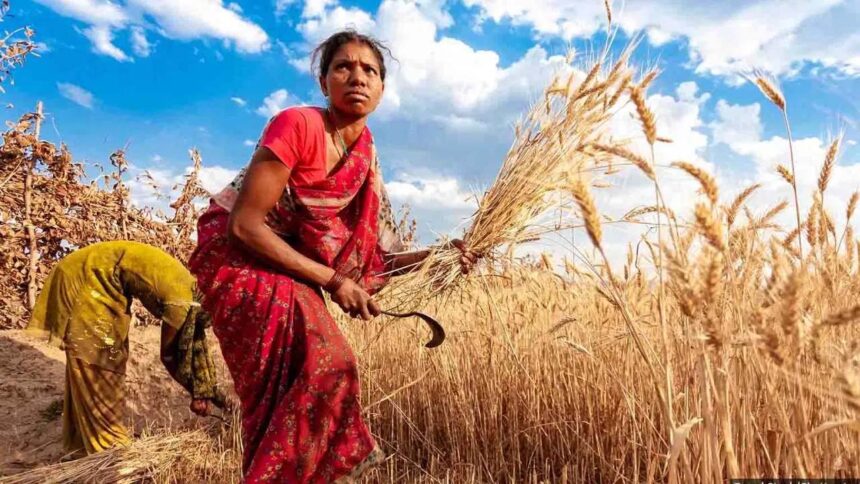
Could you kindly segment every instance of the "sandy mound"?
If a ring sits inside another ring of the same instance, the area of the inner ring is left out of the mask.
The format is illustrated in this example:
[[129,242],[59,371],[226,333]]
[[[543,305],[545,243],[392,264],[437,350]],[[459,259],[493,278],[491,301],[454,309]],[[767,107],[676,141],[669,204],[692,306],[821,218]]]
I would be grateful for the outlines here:
[[[2,330],[0,336],[0,423],[0,475],[6,475],[37,466],[58,461],[64,454],[61,441],[61,414],[64,391],[65,353],[34,338],[20,330]],[[159,360],[160,327],[132,327],[130,337],[130,355],[126,378],[128,424],[138,433],[144,429],[162,428],[181,429],[201,427],[210,420],[197,417],[188,410],[189,398],[186,392],[171,379]],[[219,378],[230,381],[217,348],[214,337],[210,334],[214,356],[220,367]]]

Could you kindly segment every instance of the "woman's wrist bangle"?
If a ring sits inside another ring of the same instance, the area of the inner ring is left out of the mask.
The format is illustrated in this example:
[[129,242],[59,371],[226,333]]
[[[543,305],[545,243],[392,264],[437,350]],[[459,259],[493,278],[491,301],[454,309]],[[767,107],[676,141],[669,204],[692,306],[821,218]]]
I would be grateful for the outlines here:
[[329,280],[323,287],[324,290],[331,294],[333,294],[342,286],[346,276],[342,271],[336,270],[332,276]]

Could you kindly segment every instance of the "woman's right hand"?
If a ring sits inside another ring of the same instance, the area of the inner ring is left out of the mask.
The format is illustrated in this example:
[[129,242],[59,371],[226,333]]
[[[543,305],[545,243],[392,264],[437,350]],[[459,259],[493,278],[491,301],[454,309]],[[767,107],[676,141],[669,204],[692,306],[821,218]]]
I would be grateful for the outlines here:
[[359,317],[364,320],[368,321],[379,315],[381,311],[378,305],[372,298],[359,284],[346,277],[341,285],[335,292],[331,294],[331,299],[346,313],[353,317]]

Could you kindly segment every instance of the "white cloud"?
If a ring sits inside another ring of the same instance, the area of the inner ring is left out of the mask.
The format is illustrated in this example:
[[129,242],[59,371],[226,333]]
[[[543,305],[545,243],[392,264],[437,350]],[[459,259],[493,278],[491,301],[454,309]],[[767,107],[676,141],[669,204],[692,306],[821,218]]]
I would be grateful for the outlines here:
[[306,0],[302,16],[306,18],[321,16],[325,13],[326,8],[338,4],[337,0]]
[[36,52],[41,55],[42,54],[50,53],[52,50],[50,46],[47,43],[43,42],[36,42],[34,43]]
[[222,189],[233,180],[238,173],[238,170],[217,166],[204,166],[199,173],[199,180],[202,187],[210,193],[216,193]]
[[[592,5],[585,5],[589,2],[572,3],[561,0],[550,0],[539,2],[532,2],[528,0],[464,0],[464,4],[468,7],[476,7],[480,8],[479,23],[489,19],[498,23],[505,19],[510,19],[514,25],[532,25],[537,32],[546,35],[562,35],[568,39],[580,36],[589,36],[599,28],[600,17],[603,7],[601,3],[596,2]],[[575,9],[578,15],[571,15]]]
[[[849,75],[860,75],[860,42],[854,26],[860,14],[860,3],[852,0],[823,0],[812,2],[805,0],[732,0],[721,2],[686,2],[682,4],[675,0],[654,0],[646,2],[625,2],[622,8],[616,1],[615,21],[627,32],[645,31],[651,44],[660,45],[674,38],[686,38],[690,57],[699,72],[723,75],[734,75],[755,66],[780,74],[794,73],[804,62],[820,63]],[[525,0],[463,0],[466,6],[480,8],[479,21],[491,20],[495,22],[510,20],[514,25],[530,25],[538,34],[565,38],[588,37],[606,25],[602,2],[572,2],[564,0],[548,0],[540,2]],[[684,15],[678,15],[678,8],[683,8]]]
[[[320,43],[333,33],[348,27],[364,33],[371,32],[375,29],[375,22],[369,13],[358,8],[345,8],[337,5],[337,0],[306,0],[302,15],[303,22],[299,24],[297,28],[305,40],[304,50],[308,51]],[[310,56],[298,56],[285,44],[279,41],[279,46],[291,65],[301,72],[310,73]],[[335,7],[329,9],[330,5]]]
[[361,32],[367,32],[373,30],[375,23],[370,14],[358,8],[345,8],[338,6],[332,9],[317,11],[325,5],[336,4],[336,2],[310,0],[305,6],[303,17],[305,21],[299,25],[298,30],[310,44],[315,45],[322,41],[336,31],[346,27],[351,27]]
[[264,99],[262,105],[257,108],[255,112],[260,115],[268,118],[275,115],[287,107],[297,104],[298,100],[285,89],[278,89]]
[[148,40],[145,32],[143,28],[139,26],[133,26],[131,29],[131,39],[133,52],[139,57],[148,57],[151,53],[151,45]]
[[440,28],[448,28],[455,24],[452,17],[445,7],[447,0],[422,0],[416,4],[423,14],[426,17],[430,19]]
[[125,25],[129,19],[127,14],[123,7],[110,1],[100,0],[35,0],[35,1],[48,7],[60,14],[69,17],[91,24],[118,27]]
[[[386,127],[389,146],[382,151],[386,168],[403,172],[386,185],[395,206],[408,202],[421,225],[448,234],[471,210],[467,193],[456,174],[501,161],[481,153],[505,154],[498,146],[511,122],[529,106],[556,71],[567,72],[563,56],[553,56],[538,44],[510,65],[504,65],[496,51],[477,49],[446,34],[444,15],[434,15],[426,4],[405,0],[384,0],[374,14],[324,1],[304,6],[316,15],[305,18],[298,28],[307,43],[304,50],[359,18],[365,31],[388,43],[399,62],[391,64],[385,95],[373,125]],[[677,39],[690,50],[691,64],[700,73],[731,75],[754,64],[782,74],[795,72],[802,62],[820,62],[851,76],[853,66],[860,66],[860,35],[846,30],[844,18],[830,24],[845,38],[831,43],[841,50],[825,49],[824,19],[857,8],[832,0],[821,3],[790,1],[786,7],[771,1],[684,4],[686,16],[677,16],[677,0],[656,0],[652,2],[630,2],[615,14],[627,31],[644,29],[653,45]],[[659,135],[672,139],[672,143],[658,143],[655,152],[664,199],[683,219],[690,220],[692,201],[701,196],[695,179],[668,164],[680,160],[689,161],[716,176],[724,200],[730,200],[736,191],[757,180],[765,184],[750,204],[758,212],[791,195],[787,185],[772,171],[774,163],[788,161],[787,143],[783,137],[764,139],[759,105],[737,106],[720,99],[715,106],[716,122],[703,122],[710,95],[693,82],[683,82],[674,92],[652,94],[647,99],[657,118]],[[603,2],[503,0],[465,1],[482,8],[486,19],[509,20],[534,27],[539,34],[564,36],[589,36],[603,25]],[[606,178],[614,187],[594,190],[600,212],[617,218],[633,208],[654,204],[654,186],[634,168],[624,168],[621,174]],[[806,208],[824,155],[825,143],[817,138],[802,138],[795,145]],[[622,260],[629,241],[635,243],[649,227],[630,224],[605,224],[605,244],[613,260]],[[632,106],[627,104],[610,124],[616,139],[631,139],[631,148],[643,154],[649,153]],[[860,166],[837,166],[825,204],[837,208],[858,185]],[[409,131],[394,126],[406,115],[413,126],[442,125],[448,130],[441,137],[454,148],[439,148],[440,143],[419,145]],[[729,165],[706,160],[709,147],[719,152],[729,146],[735,156]],[[792,7],[792,11],[770,21],[762,4],[774,12]],[[577,247],[590,247],[584,235],[577,231]],[[299,59],[294,64],[306,70],[307,59]]]
[[[174,211],[169,207],[169,203],[177,198],[182,185],[185,181],[185,177],[191,170],[190,166],[184,168],[181,172],[168,169],[151,167],[147,169],[133,166],[129,170],[134,176],[126,183],[129,189],[131,203],[137,208],[148,208],[160,211],[169,217]],[[203,165],[199,174],[199,182],[206,191],[213,193],[221,190],[237,175],[238,170],[217,166],[207,166]],[[150,181],[146,181],[144,172],[148,173]]]
[[450,234],[454,228],[460,226],[476,208],[475,199],[471,192],[463,188],[457,178],[424,173],[420,175],[401,173],[395,180],[386,182],[386,189],[395,212],[405,205],[409,207],[410,214],[418,223],[418,232],[419,240],[428,241],[434,240],[439,234]]
[[94,51],[121,61],[131,60],[129,56],[113,43],[114,32],[129,29],[132,47],[136,55],[144,57],[150,54],[150,43],[144,33],[149,30],[168,38],[181,40],[208,39],[219,40],[242,53],[258,53],[269,48],[269,37],[260,26],[242,16],[242,10],[238,4],[230,3],[225,6],[222,0],[126,0],[124,4],[115,3],[105,0],[36,0],[62,15],[84,22],[90,25],[82,32],[92,42]]
[[745,106],[739,105],[732,105],[721,99],[717,102],[716,111],[719,120],[711,124],[715,143],[724,143],[730,146],[737,146],[752,142],[760,139],[763,130],[760,118],[761,106],[757,103]]
[[134,61],[125,52],[113,44],[113,34],[109,27],[103,26],[94,26],[84,30],[83,33],[91,42],[93,51],[100,54],[109,56],[120,62],[125,62]]
[[[776,222],[789,230],[796,225],[791,187],[776,172],[775,168],[779,163],[790,169],[789,141],[784,136],[775,136],[765,139],[761,136],[760,108],[758,104],[744,105],[733,105],[722,101],[723,108],[717,110],[717,119],[711,126],[715,134],[722,132],[723,140],[733,152],[743,157],[748,164],[745,171],[746,183],[758,182],[763,185],[749,205],[758,212],[762,212],[782,200],[790,201],[790,209],[783,212]],[[805,217],[817,188],[817,181],[830,140],[826,140],[816,137],[797,138],[793,144],[798,195],[801,211],[801,217]],[[824,199],[825,206],[834,217],[837,227],[844,227],[844,214],[846,200],[860,187],[860,164],[839,164],[845,161],[837,158]],[[745,131],[736,129],[737,124],[744,124],[753,128]],[[749,119],[741,120],[739,116],[745,116]],[[735,180],[734,186],[742,186]],[[728,138],[724,133],[732,133]]]
[[435,115],[431,118],[444,127],[453,131],[478,133],[487,131],[491,128],[486,122],[480,121],[466,116],[450,115]]
[[246,139],[245,141],[244,139],[243,145],[247,147],[251,147],[256,146],[256,142],[255,141],[250,139]]
[[441,115],[453,108],[457,114],[467,114],[470,108],[481,103],[498,87],[501,74],[499,67],[499,55],[492,51],[477,51],[459,40],[446,37],[437,40],[437,25],[414,4],[399,0],[386,0],[380,7],[377,16],[379,36],[389,42],[401,65],[392,67],[393,75],[388,87],[389,101],[395,105],[410,107],[426,106],[423,111],[439,105]]
[[[716,102],[716,120],[706,125],[702,120],[702,110],[709,94],[700,94],[693,83],[681,83],[674,96],[653,94],[647,100],[658,120],[658,133],[674,140],[671,144],[658,143],[656,151],[657,171],[666,204],[683,220],[692,220],[692,200],[701,199],[698,184],[693,178],[668,164],[676,160],[690,161],[716,177],[723,203],[729,201],[744,188],[756,182],[763,185],[746,204],[755,213],[762,214],[783,200],[792,201],[791,187],[774,171],[777,164],[789,165],[789,147],[787,139],[781,136],[762,138],[761,105],[734,105],[722,100]],[[610,188],[594,190],[598,211],[616,219],[631,209],[655,204],[654,185],[633,167],[626,167],[620,174],[600,178],[613,184]],[[815,137],[805,137],[794,141],[801,217],[805,217],[817,187],[817,179],[824,159],[828,141]],[[846,165],[836,164],[825,197],[825,206],[834,215],[839,229],[845,224],[838,215],[844,213],[845,202],[860,185],[860,164]],[[649,227],[630,224],[606,224],[604,228],[604,244],[611,261],[617,264],[624,259],[628,243],[636,243]],[[636,118],[625,108],[613,120],[611,127],[614,137],[631,139],[630,148],[650,158]],[[717,143],[725,144],[738,158],[729,165],[718,164],[704,159],[705,149]],[[789,231],[796,225],[793,202],[775,221]],[[585,234],[577,230],[576,237],[579,247],[589,249]],[[653,239],[655,234],[652,230],[648,237]]]
[[466,210],[474,207],[474,203],[468,202],[471,194],[461,189],[458,179],[449,177],[443,178],[414,177],[403,175],[396,181],[390,181],[386,183],[386,189],[393,203],[408,203],[412,208],[430,210]]
[[203,38],[211,38],[221,40],[244,53],[258,53],[268,48],[269,40],[265,31],[258,25],[242,17],[239,13],[223,6],[222,0],[184,0],[180,2],[169,0],[128,0],[128,7],[138,9],[155,20],[161,34],[169,38],[184,40]]
[[[135,176],[126,182],[129,192],[130,203],[137,208],[149,208],[155,210],[159,210],[165,214],[171,213],[169,206],[170,200],[175,194],[172,188],[183,181],[181,176],[169,170],[157,168],[141,169],[131,165],[130,170]],[[145,177],[144,171],[150,176]],[[152,178],[146,181],[145,178]]]
[[278,17],[282,16],[286,12],[287,8],[296,2],[296,0],[275,0],[275,15]]
[[93,108],[95,100],[93,94],[79,86],[69,83],[57,83],[58,90],[62,96],[83,107],[89,109]]
[[243,107],[247,105],[247,101],[244,99],[240,97],[231,97],[230,100],[236,104],[238,106]]
[[[756,181],[764,183],[764,188],[759,197],[762,210],[765,204],[773,205],[779,199],[791,200],[791,187],[776,174],[774,167],[778,164],[789,166],[789,155],[787,138],[776,136],[771,138],[735,146],[739,153],[748,156],[754,164]],[[804,217],[812,202],[813,195],[817,189],[817,180],[825,155],[827,147],[824,141],[815,137],[796,139],[793,145],[794,151],[798,196],[801,209],[801,217]],[[859,188],[857,180],[860,179],[860,164],[838,165],[834,167],[825,198],[825,207],[833,214],[844,214],[844,205],[851,193]],[[795,223],[792,209],[784,213],[779,221],[785,227],[793,227]]]

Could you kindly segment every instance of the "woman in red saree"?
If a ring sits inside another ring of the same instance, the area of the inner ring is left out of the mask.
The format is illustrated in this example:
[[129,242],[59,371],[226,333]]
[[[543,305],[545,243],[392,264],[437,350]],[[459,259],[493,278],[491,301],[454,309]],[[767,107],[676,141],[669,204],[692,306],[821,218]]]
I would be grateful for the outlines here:
[[[330,105],[326,108],[303,107],[284,110],[268,122],[248,167],[214,199],[198,223],[198,246],[190,260],[223,353],[241,402],[244,450],[243,471],[246,482],[324,483],[355,474],[382,460],[382,455],[361,416],[356,359],[325,305],[321,290],[329,292],[332,300],[351,316],[369,320],[381,313],[371,295],[386,283],[388,273],[405,271],[426,257],[427,251],[403,253],[393,223],[367,118],[376,108],[385,86],[384,48],[375,40],[349,30],[332,35],[313,54],[320,57],[320,86]],[[461,245],[463,270],[468,270],[476,258]]]

